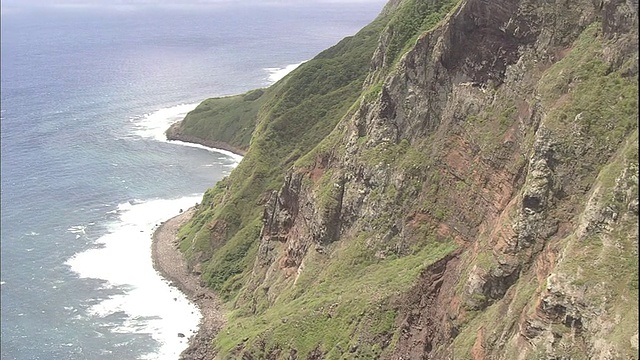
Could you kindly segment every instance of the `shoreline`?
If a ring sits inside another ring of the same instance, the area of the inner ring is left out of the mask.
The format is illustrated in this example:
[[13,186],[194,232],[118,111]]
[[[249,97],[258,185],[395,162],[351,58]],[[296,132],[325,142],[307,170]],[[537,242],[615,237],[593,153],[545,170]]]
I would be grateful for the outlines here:
[[[196,332],[188,340],[187,348],[180,353],[178,360],[197,360],[214,359],[216,354],[212,341],[225,324],[222,308],[222,303],[216,294],[210,289],[200,284],[200,276],[191,272],[188,268],[186,259],[179,249],[178,231],[182,225],[189,221],[196,211],[196,207],[192,207],[163,222],[153,230],[151,250],[152,264],[154,269],[173,286],[180,290],[186,297],[198,307],[201,317]],[[213,151],[226,152],[239,162],[246,155],[246,151],[221,141],[208,141],[197,137],[180,134],[176,130],[182,121],[178,121],[170,126],[165,132],[166,141],[176,141],[205,147]]]
[[244,157],[246,155],[247,151],[234,146],[222,141],[207,140],[194,136],[183,134],[178,131],[179,124],[183,121],[178,121],[170,126],[165,132],[165,135],[168,141],[182,141],[182,142],[200,145],[214,150],[222,150],[230,152],[238,156]]
[[152,238],[152,261],[154,269],[163,277],[185,294],[189,300],[196,304],[200,311],[201,317],[197,331],[188,341],[188,346],[180,355],[179,359],[189,360],[202,359],[213,359],[216,354],[211,342],[223,326],[225,321],[221,310],[222,304],[216,294],[210,289],[201,285],[199,276],[192,273],[188,270],[186,260],[178,247],[179,242],[177,236],[179,228],[191,218],[195,212],[195,208],[193,207],[169,219],[161,224],[154,230]]

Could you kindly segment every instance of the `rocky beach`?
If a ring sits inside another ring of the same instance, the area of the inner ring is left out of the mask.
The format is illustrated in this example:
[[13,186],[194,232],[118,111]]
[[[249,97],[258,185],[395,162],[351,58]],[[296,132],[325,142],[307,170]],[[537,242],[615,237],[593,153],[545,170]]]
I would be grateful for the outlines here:
[[[210,289],[201,285],[198,276],[189,271],[185,260],[178,247],[178,240],[177,235],[180,227],[190,219],[195,211],[195,208],[191,208],[159,225],[153,234],[152,249],[152,256],[154,268],[165,278],[182,291],[192,301],[199,307],[202,316],[197,333],[189,341],[189,346],[181,355],[180,359],[190,360],[201,359],[212,359],[215,354],[211,342],[216,334],[224,324],[221,308],[221,303],[215,294]],[[176,333],[176,337],[185,335]]]

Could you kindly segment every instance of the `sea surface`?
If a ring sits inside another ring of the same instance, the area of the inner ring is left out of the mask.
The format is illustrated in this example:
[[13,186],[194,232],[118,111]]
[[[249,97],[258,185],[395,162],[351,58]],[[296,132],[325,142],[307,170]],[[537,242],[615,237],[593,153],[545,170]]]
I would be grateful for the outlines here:
[[207,97],[235,94],[271,84],[299,64],[370,22],[382,10],[383,1],[337,2],[280,1],[272,2],[196,2],[183,1],[170,6],[132,5],[100,5],[100,1],[60,3],[48,2],[30,7],[3,1],[1,24],[1,274],[1,359],[177,359],[201,319],[197,308],[153,270],[149,251],[154,226],[199,202],[204,191],[226,175],[242,160],[230,153],[165,141],[164,130]]

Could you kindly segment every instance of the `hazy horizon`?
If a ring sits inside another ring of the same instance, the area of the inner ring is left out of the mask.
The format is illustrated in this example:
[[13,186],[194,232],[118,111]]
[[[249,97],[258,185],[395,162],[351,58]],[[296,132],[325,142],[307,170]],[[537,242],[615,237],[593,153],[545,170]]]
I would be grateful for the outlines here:
[[133,0],[129,1],[121,0],[110,1],[106,0],[55,0],[51,1],[43,0],[6,0],[1,3],[2,14],[6,14],[14,12],[32,11],[65,10],[88,10],[95,9],[117,11],[134,11],[154,9],[171,9],[175,10],[186,9],[196,9],[204,7],[217,7],[229,5],[238,6],[279,6],[283,7],[298,6],[306,6],[316,4],[334,4],[338,6],[342,5],[365,4],[369,6],[372,4],[380,4],[380,10],[387,0],[313,0],[309,1],[295,0],[249,0],[241,3],[231,0]]

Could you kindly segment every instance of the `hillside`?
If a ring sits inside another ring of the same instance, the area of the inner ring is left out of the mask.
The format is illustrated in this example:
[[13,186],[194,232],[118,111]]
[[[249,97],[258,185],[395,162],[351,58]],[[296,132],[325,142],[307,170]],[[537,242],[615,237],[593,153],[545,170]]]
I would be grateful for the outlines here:
[[246,151],[245,158],[229,176],[207,191],[193,218],[180,230],[181,248],[195,273],[221,296],[229,310],[227,325],[210,344],[221,359],[638,359],[638,2],[619,0],[555,2],[527,0],[392,0],[374,22],[301,66],[272,86],[232,97],[206,100],[168,133],[175,138]]

